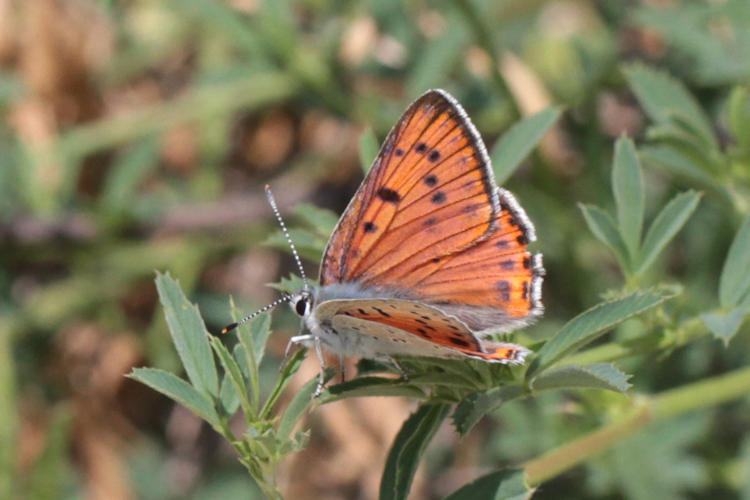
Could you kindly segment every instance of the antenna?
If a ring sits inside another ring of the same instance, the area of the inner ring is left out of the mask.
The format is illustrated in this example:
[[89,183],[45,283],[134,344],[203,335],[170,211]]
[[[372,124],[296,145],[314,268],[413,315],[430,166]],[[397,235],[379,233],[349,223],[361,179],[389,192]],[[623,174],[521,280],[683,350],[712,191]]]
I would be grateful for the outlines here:
[[274,197],[268,184],[266,184],[265,189],[266,196],[281,227],[283,233],[289,245],[301,275],[304,284],[303,289],[305,290],[309,290],[309,284],[300,259],[299,255],[287,229],[279,211]]
[[[278,221],[282,231],[289,245],[303,280],[303,290],[309,290],[309,284],[298,253],[279,211],[275,200],[268,184],[265,187],[265,192],[274,214]],[[233,330],[242,324],[275,307],[281,303],[288,302],[292,299],[292,295],[284,294],[282,297],[267,305],[250,315],[236,322],[222,328],[221,333],[225,334]]]
[[281,303],[289,301],[293,296],[286,294],[284,296],[265,306],[260,309],[252,314],[247,316],[240,320],[236,322],[226,326],[221,330],[220,334],[225,334],[231,331],[236,328],[240,325],[275,307]]

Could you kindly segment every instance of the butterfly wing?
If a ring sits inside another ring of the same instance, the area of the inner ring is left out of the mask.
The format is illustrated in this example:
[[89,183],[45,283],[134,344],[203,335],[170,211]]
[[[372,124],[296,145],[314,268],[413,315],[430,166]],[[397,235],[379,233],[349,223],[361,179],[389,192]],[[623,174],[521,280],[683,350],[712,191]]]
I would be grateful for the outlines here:
[[[459,320],[445,314],[437,308],[413,301],[396,299],[354,299],[350,300],[334,300],[323,302],[314,313],[320,318],[329,318],[334,331],[354,333],[359,336],[367,336],[369,348],[383,354],[426,355],[449,358],[466,356],[493,362],[512,364],[523,364],[525,356],[531,351],[515,344],[482,342]],[[370,355],[374,354],[367,352],[361,354]]]
[[511,193],[496,187],[486,150],[476,130],[459,104],[444,91],[434,90],[426,93],[411,105],[388,136],[371,170],[339,222],[328,244],[321,267],[320,285],[352,284],[382,296],[414,299],[434,304],[447,313],[456,316],[474,331],[509,331],[529,323],[542,312],[541,295],[542,269],[540,256],[531,256],[526,247],[535,238],[533,225]]
[[468,247],[486,237],[494,230],[499,204],[488,157],[480,137],[459,104],[444,91],[434,90],[426,93],[410,106],[390,133],[367,176],[342,217],[330,240],[322,261],[320,281],[322,285],[357,282],[369,287],[387,284],[397,285],[400,278],[421,265]]
[[508,191],[498,188],[501,210],[497,220],[497,229],[486,238],[467,249],[445,256],[436,262],[432,261],[424,264],[402,278],[398,286],[409,291],[410,295],[426,302],[437,304],[442,310],[459,318],[475,331],[509,331],[528,324],[543,312],[541,297],[541,288],[544,272],[540,254],[532,255],[527,249],[527,244],[535,239],[534,229],[523,210]]

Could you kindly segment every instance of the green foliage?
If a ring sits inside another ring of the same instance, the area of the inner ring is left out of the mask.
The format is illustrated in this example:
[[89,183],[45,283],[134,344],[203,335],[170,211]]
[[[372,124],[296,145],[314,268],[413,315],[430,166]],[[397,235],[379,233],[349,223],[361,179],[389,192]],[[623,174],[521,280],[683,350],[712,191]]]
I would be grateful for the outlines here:
[[446,500],[468,500],[482,498],[482,499],[505,500],[521,500],[530,498],[533,492],[527,485],[525,479],[523,470],[502,470],[493,472],[479,478],[464,486],[447,497]]
[[[308,443],[308,434],[297,430],[305,413],[324,403],[334,411],[360,407],[359,396],[405,397],[421,406],[403,426],[381,481],[392,496],[524,498],[540,486],[539,495],[582,498],[670,498],[749,495],[750,443],[747,436],[748,344],[750,305],[750,58],[750,9],[746,0],[675,2],[396,2],[329,2],[181,0],[138,2],[95,1],[67,3],[62,17],[55,1],[4,10],[0,80],[0,481],[0,498],[80,498],[112,477],[113,496],[145,498],[258,498],[279,495],[291,477],[317,495],[366,496],[361,476],[338,483],[331,466],[315,467],[315,484],[278,464]],[[378,152],[378,144],[407,105],[428,88],[445,88],[458,98],[487,142],[498,181],[515,194],[538,229],[533,251],[545,254],[544,316],[537,324],[503,338],[531,348],[527,367],[496,366],[471,360],[397,359],[405,374],[386,362],[361,361],[353,378],[313,397],[318,379],[290,384],[306,353],[300,351],[283,363],[284,341],[300,322],[285,306],[278,309],[272,326],[284,339],[273,338],[268,314],[224,339],[207,335],[228,321],[227,295],[249,296],[231,314],[255,310],[265,298],[250,292],[284,275],[273,287],[291,293],[302,286],[291,261],[273,252],[289,250],[274,220],[262,216],[262,185],[272,185],[311,275],[345,203]],[[185,439],[183,416],[150,390],[154,388],[208,422],[198,439]],[[317,428],[332,424],[322,411],[312,421],[311,454],[320,462],[336,452]],[[428,444],[440,421],[468,437],[458,451]],[[486,474],[460,488],[448,471],[467,470],[463,456],[480,457],[472,476]],[[423,491],[408,491],[415,466],[427,462]],[[191,456],[191,479],[175,481],[174,465]],[[224,437],[242,462],[211,451]],[[153,288],[153,269],[170,270],[203,317],[172,280],[160,274]],[[150,366],[131,372],[144,386],[119,377],[138,361]],[[510,464],[518,469],[487,471],[487,464]],[[265,252],[254,250],[267,237]]]
[[574,388],[587,389],[601,389],[624,393],[632,386],[627,381],[629,376],[620,371],[612,363],[599,363],[586,366],[569,365],[548,370],[533,379],[530,386],[537,391],[552,389],[570,389]]
[[530,365],[526,375],[527,379],[531,380],[541,372],[555,363],[565,356],[569,355],[597,338],[619,323],[634,315],[639,314],[675,296],[675,292],[670,290],[652,290],[633,293],[619,299],[602,303],[582,313],[571,320],[562,328],[538,351],[537,355]]
[[449,411],[449,406],[445,404],[424,403],[404,423],[396,437],[387,458],[383,475],[380,486],[380,500],[402,500],[407,498],[413,478],[422,455],[427,445],[434,435]]
[[518,167],[523,159],[527,156],[559,118],[561,113],[559,109],[549,108],[522,120],[511,127],[496,143],[491,149],[490,156],[498,184],[503,184],[513,173]]
[[[270,395],[262,403],[259,382],[259,368],[264,356],[265,345],[270,331],[270,318],[267,314],[259,316],[247,327],[241,325],[238,329],[239,342],[231,353],[218,337],[209,337],[196,306],[190,304],[177,283],[166,274],[158,274],[156,284],[172,338],[190,382],[185,381],[167,371],[151,368],[137,368],[128,376],[147,385],[188,408],[207,422],[231,444],[258,485],[269,498],[280,498],[276,487],[275,465],[287,455],[304,447],[308,435],[301,431],[291,436],[292,430],[310,402],[317,379],[307,383],[279,418],[276,402],[299,366],[306,351],[300,350],[292,356],[284,367]],[[236,437],[228,427],[228,419],[241,407],[247,429],[243,438]],[[223,369],[223,377],[219,391],[217,370],[212,351],[218,359]]]
[[701,195],[692,191],[678,194],[664,206],[652,223],[642,241],[642,230],[645,211],[645,200],[641,169],[633,143],[629,139],[621,138],[616,142],[612,179],[612,184],[617,214],[617,225],[605,211],[595,206],[581,204],[580,208],[589,227],[593,234],[613,251],[626,277],[634,281],[650,267],[659,254],[683,226],[697,207]]

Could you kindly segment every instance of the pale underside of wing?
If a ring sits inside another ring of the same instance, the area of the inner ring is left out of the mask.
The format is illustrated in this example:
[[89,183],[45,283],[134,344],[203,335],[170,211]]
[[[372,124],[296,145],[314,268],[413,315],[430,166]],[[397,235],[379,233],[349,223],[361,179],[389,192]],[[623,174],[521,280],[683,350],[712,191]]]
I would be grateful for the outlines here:
[[514,344],[481,341],[458,319],[445,314],[437,308],[409,300],[388,299],[327,300],[315,309],[315,314],[323,324],[329,322],[335,332],[341,335],[352,335],[356,337],[349,343],[356,344],[363,355],[392,354],[453,358],[466,356],[486,361],[513,364],[521,364],[529,350]]

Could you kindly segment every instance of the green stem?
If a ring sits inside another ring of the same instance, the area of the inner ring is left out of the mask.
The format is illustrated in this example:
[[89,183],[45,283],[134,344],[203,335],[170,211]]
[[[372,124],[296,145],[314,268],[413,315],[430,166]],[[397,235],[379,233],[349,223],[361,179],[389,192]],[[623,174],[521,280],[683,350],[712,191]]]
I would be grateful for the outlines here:
[[625,437],[645,427],[650,423],[685,413],[691,410],[710,407],[746,395],[750,389],[750,366],[730,373],[668,391],[652,397],[639,399],[633,409],[618,420],[526,463],[524,467],[529,485],[536,486],[585,461],[615,445]]
[[14,474],[16,468],[15,457],[17,429],[16,386],[14,371],[14,359],[12,353],[11,330],[8,326],[9,321],[6,315],[0,329],[0,406],[3,410],[0,414],[0,441],[3,445],[0,449],[0,498],[14,498],[14,485],[16,481]]
[[688,344],[710,333],[700,318],[695,317],[685,321],[670,336],[661,338],[652,333],[621,343],[613,342],[587,349],[565,359],[561,364],[570,365],[579,365],[583,366],[595,363],[608,362],[637,355],[653,353],[659,351],[677,348]]

